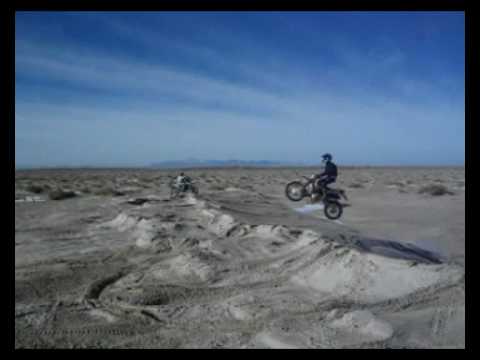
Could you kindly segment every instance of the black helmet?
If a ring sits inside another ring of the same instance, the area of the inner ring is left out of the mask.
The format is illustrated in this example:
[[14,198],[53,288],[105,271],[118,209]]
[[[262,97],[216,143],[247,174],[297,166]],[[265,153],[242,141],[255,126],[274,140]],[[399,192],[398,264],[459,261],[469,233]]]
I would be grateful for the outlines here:
[[331,161],[332,159],[332,155],[328,153],[326,153],[322,155],[322,158],[327,161]]
[[184,176],[184,172],[182,172],[181,171],[180,176]]

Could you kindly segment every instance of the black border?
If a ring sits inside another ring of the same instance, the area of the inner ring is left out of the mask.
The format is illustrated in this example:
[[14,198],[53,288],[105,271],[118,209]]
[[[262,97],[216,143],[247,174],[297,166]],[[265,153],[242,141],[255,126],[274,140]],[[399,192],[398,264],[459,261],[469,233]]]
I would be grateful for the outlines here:
[[478,101],[471,101],[478,95],[478,91],[473,90],[473,85],[478,84],[477,67],[474,65],[479,63],[478,51],[475,51],[474,34],[478,34],[479,29],[473,31],[476,24],[473,9],[468,9],[465,13],[465,180],[468,185],[465,189],[465,313],[465,346],[467,350],[471,350],[473,339],[472,333],[474,328],[474,324],[473,313],[474,307],[472,299],[473,294],[472,283],[473,272],[472,264],[473,258],[472,253],[477,253],[474,248],[476,244],[474,233],[474,229],[472,226],[473,208],[476,198],[478,178],[474,179],[478,173],[475,171],[474,158],[473,154],[479,154],[478,149],[474,152],[473,147],[475,143],[474,134],[479,134],[478,129],[474,120],[478,118],[478,113],[476,113],[475,105],[478,105]]
[[[465,239],[465,256],[466,288],[466,306],[468,313],[466,319],[465,350],[472,350],[473,313],[472,302],[472,265],[475,240],[473,233],[472,222],[474,197],[477,191],[474,186],[478,183],[474,178],[476,174],[474,163],[473,154],[479,154],[478,149],[475,153],[471,147],[476,144],[474,135],[480,135],[474,120],[478,118],[475,107],[478,103],[478,96],[472,88],[473,84],[479,84],[475,73],[480,62],[478,58],[478,50],[475,50],[474,35],[479,32],[474,30],[475,23],[472,1],[467,5],[467,0],[402,0],[346,0],[340,1],[326,0],[315,3],[303,2],[268,4],[251,1],[234,2],[222,1],[161,2],[140,0],[136,1],[103,1],[79,0],[61,1],[57,0],[31,1],[22,0],[8,6],[8,10],[2,12],[2,23],[4,30],[4,51],[6,62],[5,84],[7,97],[2,97],[6,114],[2,123],[6,135],[2,144],[6,147],[8,177],[13,180],[9,187],[14,195],[15,162],[15,11],[166,11],[202,10],[221,11],[241,10],[246,11],[353,11],[463,11],[465,15],[465,111],[466,131],[465,177],[469,185],[465,192],[466,200]],[[11,238],[15,236],[15,221],[13,196],[7,196],[10,208],[7,208],[7,216],[2,218],[10,222],[5,228],[9,229],[11,235],[3,239],[12,245],[13,254],[15,249]],[[13,351],[21,351],[14,348],[14,323],[14,318],[11,318],[8,339]],[[4,263],[7,268],[6,273],[11,273],[14,268],[14,260],[10,259]],[[9,297],[14,309],[14,276],[13,287],[9,287],[10,291]],[[424,353],[429,350],[409,349],[408,353]],[[393,355],[398,351],[389,351],[389,356]],[[402,358],[406,354],[398,353]]]
[[387,10],[420,11],[465,11],[467,0],[359,0],[324,0],[315,2],[311,1],[274,2],[247,0],[234,2],[217,0],[201,1],[156,1],[152,0],[122,1],[105,0],[101,1],[83,0],[44,0],[43,2],[31,0],[16,1],[15,8],[18,11],[47,10],[57,11],[74,10],[89,10],[104,11],[109,10],[124,11],[147,10],[163,10],[167,11],[198,10],[227,11],[234,10],[255,11],[264,10],[268,11],[285,10],[297,11],[302,10],[315,10],[334,11],[338,10],[363,11]]

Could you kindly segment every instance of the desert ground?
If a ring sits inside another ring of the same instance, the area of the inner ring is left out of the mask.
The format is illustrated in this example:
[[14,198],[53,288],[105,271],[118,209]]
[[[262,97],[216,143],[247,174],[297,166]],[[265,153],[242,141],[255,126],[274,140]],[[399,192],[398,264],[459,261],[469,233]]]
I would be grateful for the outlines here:
[[465,168],[340,168],[340,176],[335,187],[346,189],[350,205],[338,221],[325,218],[320,204],[288,201],[284,192],[286,183],[314,173],[314,168],[214,169],[185,170],[198,184],[200,193],[170,200],[168,182],[179,172],[174,170],[109,169],[33,170],[16,171],[15,188],[15,348],[465,348]]

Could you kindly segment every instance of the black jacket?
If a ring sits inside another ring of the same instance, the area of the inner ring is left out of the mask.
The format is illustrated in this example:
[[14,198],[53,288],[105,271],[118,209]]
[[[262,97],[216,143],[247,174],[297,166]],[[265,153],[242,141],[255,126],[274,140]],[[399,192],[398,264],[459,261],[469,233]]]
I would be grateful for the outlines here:
[[320,175],[325,175],[335,177],[337,177],[338,174],[337,167],[333,162],[329,161],[326,162],[326,163],[324,172]]

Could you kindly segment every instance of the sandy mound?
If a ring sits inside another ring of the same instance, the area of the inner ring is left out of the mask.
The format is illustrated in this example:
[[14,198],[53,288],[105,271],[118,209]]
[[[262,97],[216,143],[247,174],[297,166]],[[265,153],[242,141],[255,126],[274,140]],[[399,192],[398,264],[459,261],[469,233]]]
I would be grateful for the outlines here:
[[116,229],[121,232],[129,231],[130,237],[134,239],[136,245],[141,248],[148,248],[153,246],[154,241],[159,233],[159,230],[152,220],[137,216],[128,215],[124,213],[121,213],[112,220],[104,224],[103,226],[111,227]]
[[359,310],[344,314],[342,317],[331,322],[330,326],[351,336],[356,338],[358,342],[365,341],[365,342],[380,341],[390,338],[393,334],[393,328],[389,323],[376,317],[368,310]]
[[361,253],[353,249],[341,249],[328,254],[320,261],[305,272],[294,277],[293,281],[307,287],[335,297],[344,297],[355,301],[366,302],[376,302],[401,297],[421,289],[443,282],[452,282],[459,281],[463,275],[463,271],[448,265],[432,265],[418,264],[413,267],[411,262],[371,254]]
[[138,220],[138,219],[128,215],[124,213],[121,213],[112,220],[104,224],[106,226],[112,227],[117,229],[120,231],[125,231],[132,228],[137,224]]

